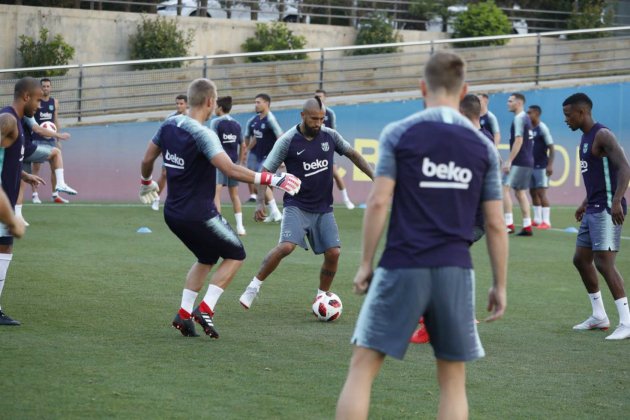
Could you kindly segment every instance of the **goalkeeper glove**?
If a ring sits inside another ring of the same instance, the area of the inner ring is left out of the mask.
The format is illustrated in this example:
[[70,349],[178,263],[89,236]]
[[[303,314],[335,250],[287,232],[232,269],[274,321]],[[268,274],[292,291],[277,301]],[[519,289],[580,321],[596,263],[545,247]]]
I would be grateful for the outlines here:
[[159,197],[159,189],[158,184],[149,177],[148,180],[141,176],[141,185],[139,195],[140,201],[145,204],[150,204]]
[[260,173],[256,173],[255,178],[255,184],[264,185],[268,185],[279,188],[293,196],[299,192],[301,184],[301,180],[297,177],[288,173],[281,173],[279,176],[268,172],[262,172]]

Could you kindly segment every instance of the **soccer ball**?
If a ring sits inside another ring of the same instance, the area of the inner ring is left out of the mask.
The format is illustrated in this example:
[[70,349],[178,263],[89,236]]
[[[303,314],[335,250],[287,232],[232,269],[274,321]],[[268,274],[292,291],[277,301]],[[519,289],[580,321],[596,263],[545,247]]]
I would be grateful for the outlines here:
[[342,312],[342,308],[343,308],[341,299],[334,293],[330,292],[327,292],[318,296],[313,303],[312,308],[314,314],[319,320],[324,322],[333,321],[339,318]]
[[49,121],[46,121],[41,124],[41,127],[52,131],[57,132],[57,130],[56,126],[53,122]]

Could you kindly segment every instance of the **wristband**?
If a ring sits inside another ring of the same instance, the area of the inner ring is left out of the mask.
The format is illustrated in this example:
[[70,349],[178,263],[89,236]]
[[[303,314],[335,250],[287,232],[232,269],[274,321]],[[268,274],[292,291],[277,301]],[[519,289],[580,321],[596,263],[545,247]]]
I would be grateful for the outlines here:
[[141,184],[144,185],[151,185],[152,181],[152,176],[150,176],[147,178],[141,175]]
[[267,172],[261,172],[259,173],[255,173],[255,177],[254,184],[259,185],[270,185],[272,180],[273,175],[271,173]]

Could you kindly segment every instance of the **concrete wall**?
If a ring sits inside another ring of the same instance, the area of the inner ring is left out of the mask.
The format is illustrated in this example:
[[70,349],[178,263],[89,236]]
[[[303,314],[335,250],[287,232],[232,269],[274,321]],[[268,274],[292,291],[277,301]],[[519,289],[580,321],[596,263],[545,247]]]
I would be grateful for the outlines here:
[[[135,32],[142,15],[135,13],[113,12],[55,8],[43,8],[23,6],[0,5],[0,36],[3,41],[0,46],[0,68],[19,67],[17,48],[20,34],[37,38],[41,27],[47,27],[53,35],[62,34],[65,40],[77,49],[73,63],[87,63],[129,60],[129,37]],[[242,53],[240,46],[246,39],[254,35],[256,22],[189,17],[174,17],[183,31],[193,30],[195,34],[193,44],[190,50],[190,55],[209,55],[223,53]],[[321,25],[288,24],[294,33],[305,36],[307,40],[307,47],[312,48],[353,45],[356,37],[355,28]],[[402,31],[403,38],[407,41],[438,39],[444,34],[415,31]]]

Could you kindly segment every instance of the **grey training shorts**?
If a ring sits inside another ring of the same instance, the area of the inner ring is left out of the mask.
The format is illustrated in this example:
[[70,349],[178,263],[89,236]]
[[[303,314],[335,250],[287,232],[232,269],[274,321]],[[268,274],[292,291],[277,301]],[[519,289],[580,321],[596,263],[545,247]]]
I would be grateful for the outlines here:
[[322,254],[328,249],[341,246],[338,229],[334,216],[332,212],[324,213],[310,213],[293,206],[287,206],[283,208],[283,215],[279,242],[290,242],[308,250],[307,238],[315,254]]

